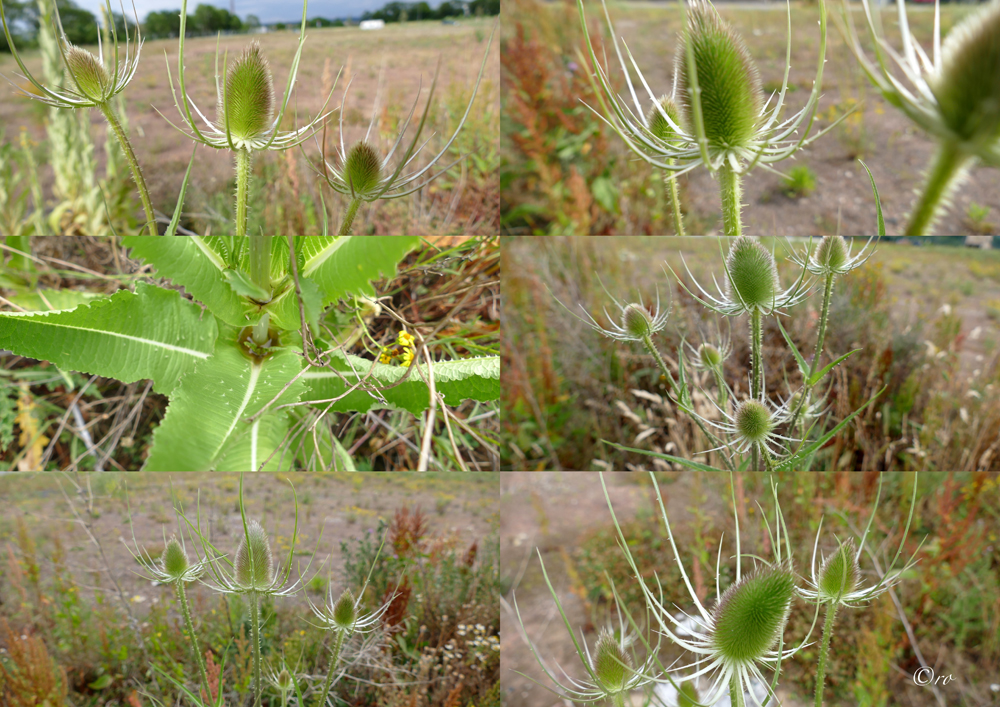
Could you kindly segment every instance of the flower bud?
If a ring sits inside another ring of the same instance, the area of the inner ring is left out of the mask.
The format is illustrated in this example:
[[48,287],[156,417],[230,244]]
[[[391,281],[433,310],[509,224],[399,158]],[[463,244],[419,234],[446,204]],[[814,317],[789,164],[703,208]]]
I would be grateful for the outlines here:
[[629,304],[623,309],[622,320],[622,326],[629,334],[639,339],[651,335],[652,320],[645,308],[637,304]]
[[848,540],[840,545],[836,551],[825,559],[821,568],[818,588],[821,599],[825,601],[836,601],[842,596],[850,593],[857,587],[860,577],[860,571],[856,558],[856,547],[853,540]]
[[190,565],[188,557],[184,549],[181,544],[175,536],[171,536],[162,554],[160,559],[162,571],[173,581],[178,581],[188,569]]
[[771,413],[765,405],[757,400],[747,399],[740,403],[735,413],[735,426],[740,436],[753,443],[762,443],[770,432],[773,426]]
[[789,569],[782,567],[766,569],[744,578],[725,592],[715,610],[711,635],[715,647],[728,661],[744,663],[760,659],[773,648],[786,624],[794,591],[794,575]]
[[95,103],[104,103],[110,96],[110,91],[112,83],[111,76],[98,58],[86,49],[70,45],[65,57],[68,69],[75,80],[81,93]]
[[740,236],[733,244],[727,258],[729,296],[733,301],[742,303],[748,311],[756,308],[768,310],[773,306],[780,293],[780,285],[776,265],[772,255],[758,240],[745,236]]
[[848,249],[843,236],[827,236],[822,239],[816,253],[815,260],[822,270],[828,273],[833,272],[839,272],[843,271],[848,261]]
[[341,595],[334,604],[332,608],[332,619],[337,628],[346,631],[352,630],[357,620],[357,612],[354,598],[350,590],[345,589]]
[[665,142],[670,142],[678,137],[678,133],[663,116],[664,112],[676,126],[681,126],[681,116],[680,111],[675,102],[665,95],[651,109],[647,117],[647,122],[649,130],[655,137]]
[[254,519],[247,523],[246,534],[240,541],[236,553],[235,564],[235,577],[240,586],[247,589],[263,589],[269,587],[274,580],[273,559],[267,536],[262,526]]
[[759,74],[740,35],[721,18],[713,6],[705,0],[691,0],[688,11],[688,36],[679,43],[675,63],[677,85],[684,117],[688,125],[694,125],[686,40],[691,42],[699,88],[705,134],[710,144],[718,148],[728,149],[748,146],[752,141],[762,104],[762,92]]
[[262,137],[270,127],[273,116],[275,102],[272,77],[268,63],[262,54],[258,42],[252,42],[228,70],[225,87],[224,104],[219,106],[219,114],[223,122],[222,129],[227,127],[235,142],[243,143]]
[[344,178],[354,194],[366,195],[375,191],[381,180],[381,159],[374,147],[364,140],[360,140],[350,147],[344,162]]
[[941,71],[929,77],[928,84],[936,99],[945,124],[960,140],[972,142],[992,141],[1000,137],[1000,43],[996,40],[1000,32],[1000,3],[995,0],[975,11],[970,12],[947,35],[941,49]]
[[289,692],[293,687],[293,683],[292,678],[287,668],[283,668],[277,676],[275,680],[275,686],[282,692]]
[[630,654],[620,642],[616,640],[612,632],[604,628],[599,635],[595,650],[593,661],[593,670],[601,687],[609,694],[617,694],[625,690],[631,676],[632,663]]
[[706,368],[711,369],[717,369],[721,364],[723,360],[722,354],[717,347],[708,343],[704,343],[698,348],[698,353],[701,364]]

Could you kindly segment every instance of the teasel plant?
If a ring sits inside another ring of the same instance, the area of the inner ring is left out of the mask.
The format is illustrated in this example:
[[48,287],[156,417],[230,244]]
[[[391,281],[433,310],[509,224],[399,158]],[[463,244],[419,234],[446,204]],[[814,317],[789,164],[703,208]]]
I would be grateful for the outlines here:
[[339,148],[332,163],[326,155],[326,139],[322,141],[322,155],[319,168],[313,168],[332,190],[347,197],[349,202],[339,230],[339,235],[350,235],[357,214],[362,204],[405,197],[420,191],[460,162],[464,156],[436,168],[458,137],[471,111],[486,68],[490,49],[499,22],[498,18],[489,37],[474,87],[467,106],[455,129],[440,150],[421,167],[414,164],[430,140],[420,141],[430,114],[440,69],[440,60],[435,71],[425,106],[412,137],[405,145],[406,133],[412,122],[420,97],[420,89],[405,119],[401,123],[396,138],[385,155],[380,152],[373,130],[379,117],[379,105],[382,93],[381,76],[375,98],[370,122],[364,137],[347,145],[344,134],[344,118],[346,102],[352,79],[342,97],[339,119]]
[[870,82],[879,90],[888,102],[903,113],[937,143],[935,155],[927,170],[923,187],[910,215],[905,232],[908,237],[931,233],[937,220],[949,206],[951,196],[975,165],[1000,166],[1000,46],[995,39],[1000,29],[1000,1],[992,0],[971,11],[953,27],[942,42],[939,0],[935,0],[932,45],[929,55],[910,30],[905,0],[896,3],[903,51],[894,49],[882,32],[880,9],[872,7],[870,0],[862,0],[868,32],[874,42],[874,62],[860,41],[847,1],[841,27],[850,48]]
[[[676,177],[703,166],[718,180],[725,235],[742,235],[742,180],[757,167],[776,172],[772,165],[794,156],[844,119],[846,115],[810,137],[820,97],[827,39],[827,13],[824,0],[819,1],[820,50],[812,90],[803,109],[786,117],[785,100],[791,63],[791,9],[789,4],[785,67],[781,90],[765,100],[759,73],[740,34],[722,18],[709,0],[680,0],[683,29],[677,44],[671,94],[663,96],[654,93],[623,39],[620,44],[604,0],[602,6],[621,71],[625,79],[631,104],[612,85],[609,68],[600,63],[588,31],[583,0],[576,0],[591,67],[588,75],[599,105],[588,107],[619,136],[629,149],[652,166],[664,172],[676,234],[685,234],[676,188]],[[645,95],[642,101],[632,77],[633,69]]]
[[[143,42],[136,9],[132,5],[135,22],[134,37],[129,32],[127,21],[123,43],[113,22],[110,27],[112,42],[106,58],[101,31],[97,33],[98,55],[66,41],[57,5],[54,5],[54,21],[57,31],[59,49],[69,82],[61,86],[47,86],[33,76],[26,66],[14,43],[3,7],[0,1],[0,20],[13,57],[32,90],[28,90],[11,82],[21,95],[41,102],[53,108],[70,110],[96,108],[101,112],[124,153],[141,199],[146,219],[144,226],[149,235],[158,235],[155,216],[149,191],[125,129],[116,111],[114,99],[125,90],[134,77],[138,66]],[[105,0],[106,17],[113,17],[109,0]]]
[[[234,153],[236,184],[234,227],[236,236],[246,236],[253,154],[267,150],[282,151],[301,145],[322,126],[329,114],[325,112],[336,84],[336,79],[323,106],[315,118],[302,127],[292,130],[280,130],[296,80],[298,68],[305,39],[307,0],[303,0],[301,24],[297,48],[291,63],[282,102],[277,106],[270,66],[256,42],[251,42],[230,66],[227,52],[223,59],[223,72],[219,73],[219,51],[217,46],[215,61],[217,105],[215,121],[209,120],[193,101],[186,91],[184,57],[187,0],[182,0],[180,25],[177,86],[175,87],[168,63],[167,70],[175,105],[180,113],[183,126],[167,121],[195,143]],[[193,113],[205,124],[200,129]]]

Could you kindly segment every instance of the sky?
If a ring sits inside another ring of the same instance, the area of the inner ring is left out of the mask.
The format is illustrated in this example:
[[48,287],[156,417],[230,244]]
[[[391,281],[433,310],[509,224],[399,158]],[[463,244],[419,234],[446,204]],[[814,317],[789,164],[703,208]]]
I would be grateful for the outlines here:
[[[242,18],[254,13],[264,23],[281,21],[288,22],[297,22],[301,20],[301,0],[235,0],[236,14]],[[308,0],[307,16],[333,18],[350,16],[358,17],[365,11],[376,10],[384,6],[389,0]],[[163,10],[179,10],[181,4],[180,0],[135,0],[135,8],[141,21],[150,11]],[[198,4],[204,2],[229,10],[229,0],[188,0],[188,13],[192,13]],[[75,0],[78,5],[97,15],[104,4],[104,0]],[[132,15],[132,4],[130,0],[123,0],[128,16]],[[111,0],[112,7],[120,12],[119,0]],[[440,2],[435,0],[430,5],[435,8]]]

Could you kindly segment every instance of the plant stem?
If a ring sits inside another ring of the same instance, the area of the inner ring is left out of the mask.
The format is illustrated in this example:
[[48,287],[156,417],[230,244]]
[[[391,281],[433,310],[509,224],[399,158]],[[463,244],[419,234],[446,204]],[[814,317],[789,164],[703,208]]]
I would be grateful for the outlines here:
[[826,610],[817,672],[815,692],[815,707],[822,707],[826,668],[832,632],[838,606],[838,602],[832,602],[827,605]]
[[159,236],[148,188],[143,177],[136,157],[126,134],[119,121],[108,103],[99,106],[110,126],[114,132],[122,148],[130,168],[142,202],[146,217],[146,230],[153,236]]
[[183,615],[185,620],[185,624],[191,644],[192,652],[198,666],[206,699],[210,701],[212,697],[209,686],[206,668],[197,641],[194,629],[192,617],[183,581],[176,581],[175,586]]
[[[754,309],[751,315],[751,343],[752,355],[751,398],[755,400],[763,400],[762,379],[762,316],[759,309]],[[759,471],[759,451],[758,446],[754,445],[752,451],[752,471]]]
[[251,615],[251,633],[253,660],[254,682],[254,703],[255,707],[260,707],[262,696],[261,663],[260,621],[259,610],[259,598],[256,592],[249,592],[250,607]]
[[730,699],[732,707],[745,707],[745,697],[742,688],[736,675],[734,674],[730,681]]
[[31,250],[31,236],[6,236],[6,244],[14,250],[11,255],[11,259],[9,264],[12,269],[24,272],[34,272],[33,261],[25,254],[30,254]]
[[719,169],[719,184],[722,209],[722,213],[725,235],[732,236],[742,235],[741,211],[742,191],[740,177],[730,166],[725,165]]
[[247,232],[249,188],[252,174],[251,163],[251,154],[249,150],[239,148],[236,152],[236,177],[237,181],[236,214],[235,218],[236,236],[240,237],[246,236]]
[[955,143],[943,142],[938,149],[926,180],[922,194],[910,218],[905,235],[909,236],[924,235],[931,227],[949,193],[963,176],[972,158],[961,150]]
[[612,707],[624,707],[624,693],[619,692],[611,696]]
[[250,277],[256,285],[266,292],[271,293],[271,279],[270,275],[271,267],[271,236],[250,235]]
[[268,340],[269,336],[269,321],[270,313],[266,311],[258,323],[254,325],[252,336],[254,343],[262,347]]
[[351,232],[352,224],[362,202],[360,198],[353,198],[350,203],[348,209],[338,233],[338,235],[349,235]]
[[[670,204],[672,211],[675,234],[679,236],[686,235],[683,222],[683,214],[682,214],[676,177],[671,171],[663,171],[663,180],[666,188],[668,200]],[[667,164],[673,165],[673,159],[668,159]]]
[[344,638],[344,632],[340,630],[335,630],[336,636],[330,666],[324,685],[320,700],[317,704],[317,707],[325,707],[329,692],[332,685],[334,674],[339,661]]
[[714,379],[719,391],[718,396],[718,404],[720,408],[724,408],[728,399],[728,392],[725,383],[720,365],[719,367],[713,367],[712,371]]
[[831,272],[826,277],[822,313],[819,328],[815,354],[809,368],[808,379],[804,382],[802,395],[789,427],[793,431],[807,398],[807,392],[813,388],[812,379],[818,367],[823,350],[829,317],[830,308],[835,281],[835,274]]

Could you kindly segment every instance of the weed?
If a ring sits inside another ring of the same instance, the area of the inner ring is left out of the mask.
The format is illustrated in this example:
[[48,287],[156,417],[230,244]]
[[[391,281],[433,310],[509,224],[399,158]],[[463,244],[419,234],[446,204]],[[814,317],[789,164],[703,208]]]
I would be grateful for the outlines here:
[[816,174],[806,165],[800,165],[792,168],[784,178],[782,188],[782,192],[790,198],[799,198],[810,195],[816,188]]

